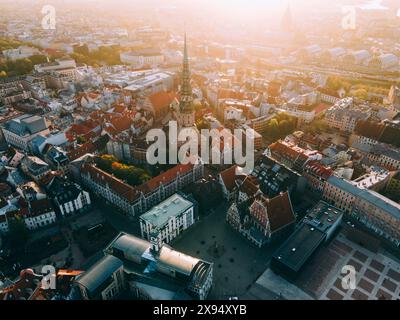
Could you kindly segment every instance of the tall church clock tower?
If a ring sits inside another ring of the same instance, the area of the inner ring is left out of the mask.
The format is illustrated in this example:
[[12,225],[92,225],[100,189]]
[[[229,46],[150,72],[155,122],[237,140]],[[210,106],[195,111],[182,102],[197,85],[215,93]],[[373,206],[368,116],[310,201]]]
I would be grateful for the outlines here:
[[195,124],[195,114],[193,106],[193,95],[190,80],[189,58],[188,57],[187,46],[186,35],[185,33],[184,44],[184,55],[183,59],[182,80],[180,93],[179,114],[179,123],[181,127],[193,127]]

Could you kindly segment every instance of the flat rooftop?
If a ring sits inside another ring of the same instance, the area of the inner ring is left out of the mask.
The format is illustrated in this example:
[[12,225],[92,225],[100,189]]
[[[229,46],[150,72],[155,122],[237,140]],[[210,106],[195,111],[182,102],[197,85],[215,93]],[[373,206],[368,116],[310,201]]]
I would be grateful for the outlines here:
[[169,78],[172,78],[172,74],[165,72],[157,72],[143,77],[133,81],[127,86],[123,89],[125,90],[132,91],[136,91],[141,89],[147,86],[149,86],[165,80]]
[[175,193],[174,195],[162,202],[145,213],[139,218],[149,223],[153,226],[159,228],[163,228],[168,222],[170,218],[178,216],[193,206],[193,203],[189,201],[180,195]]
[[276,260],[285,265],[293,271],[298,272],[319,246],[326,238],[326,234],[319,230],[314,227],[307,224],[302,224],[289,238],[278,250],[273,256]]
[[361,189],[368,189],[372,187],[380,182],[385,180],[389,176],[390,172],[371,172],[360,177],[353,181],[354,185]]
[[309,224],[324,232],[328,231],[332,226],[334,224],[342,217],[343,213],[342,211],[335,207],[330,205],[323,201],[321,201],[311,209],[306,215],[305,220]]

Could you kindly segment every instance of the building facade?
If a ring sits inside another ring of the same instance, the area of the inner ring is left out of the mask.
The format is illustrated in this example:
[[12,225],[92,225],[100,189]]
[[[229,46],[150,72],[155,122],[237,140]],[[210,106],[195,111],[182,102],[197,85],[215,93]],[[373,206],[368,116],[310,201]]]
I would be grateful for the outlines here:
[[81,169],[81,179],[84,185],[96,195],[104,199],[127,215],[132,217],[138,214],[144,213],[147,210],[178,191],[201,178],[204,173],[204,167],[202,163],[197,164],[179,165],[150,180],[141,186],[133,187],[120,180],[95,166],[93,163],[84,163]]
[[140,217],[141,237],[150,241],[151,239],[151,234],[157,234],[157,235],[163,243],[169,243],[187,229],[195,223],[195,216],[194,203],[188,200],[183,194],[177,193],[157,205],[142,215]]

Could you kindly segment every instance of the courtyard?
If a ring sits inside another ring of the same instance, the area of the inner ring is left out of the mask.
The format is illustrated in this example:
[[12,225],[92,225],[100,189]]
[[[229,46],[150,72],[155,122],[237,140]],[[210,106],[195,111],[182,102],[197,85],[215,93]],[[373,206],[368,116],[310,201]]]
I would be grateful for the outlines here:
[[209,296],[209,299],[225,299],[229,297],[237,297],[243,295],[266,269],[273,253],[276,249],[278,245],[265,247],[260,249],[244,238],[230,227],[225,221],[225,217],[227,209],[227,204],[222,204],[213,210],[210,214],[199,221],[171,244],[174,248],[182,252],[214,263],[214,286]]

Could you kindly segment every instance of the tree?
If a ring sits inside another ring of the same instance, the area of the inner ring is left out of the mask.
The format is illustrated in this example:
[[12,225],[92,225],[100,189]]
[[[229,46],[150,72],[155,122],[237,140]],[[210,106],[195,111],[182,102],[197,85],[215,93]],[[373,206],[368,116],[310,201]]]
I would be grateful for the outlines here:
[[[88,141],[87,140],[84,136],[83,136],[78,136],[77,139],[77,143],[79,144],[83,144]],[[62,117],[62,116],[60,113],[60,117]]]
[[271,119],[268,124],[267,129],[271,136],[274,138],[278,137],[279,133],[279,124],[277,119]]
[[358,89],[353,91],[353,96],[359,99],[366,100],[368,99],[368,92],[364,89]]
[[290,133],[290,125],[288,120],[283,120],[279,122],[279,132],[282,134],[288,135],[286,134]]
[[206,129],[210,129],[211,127],[209,123],[203,119],[200,119],[196,121],[196,126],[198,130]]
[[33,66],[37,64],[42,64],[47,62],[47,57],[44,55],[34,55],[30,57],[29,58],[29,59],[31,63]]
[[193,103],[194,110],[197,112],[202,110],[203,106],[200,100],[196,99]]
[[0,78],[4,78],[7,77],[7,72],[3,70],[3,71],[0,72]]
[[97,161],[97,164],[100,169],[105,171],[110,172],[112,164],[115,162],[118,162],[118,160],[112,155],[105,154],[100,156]]

